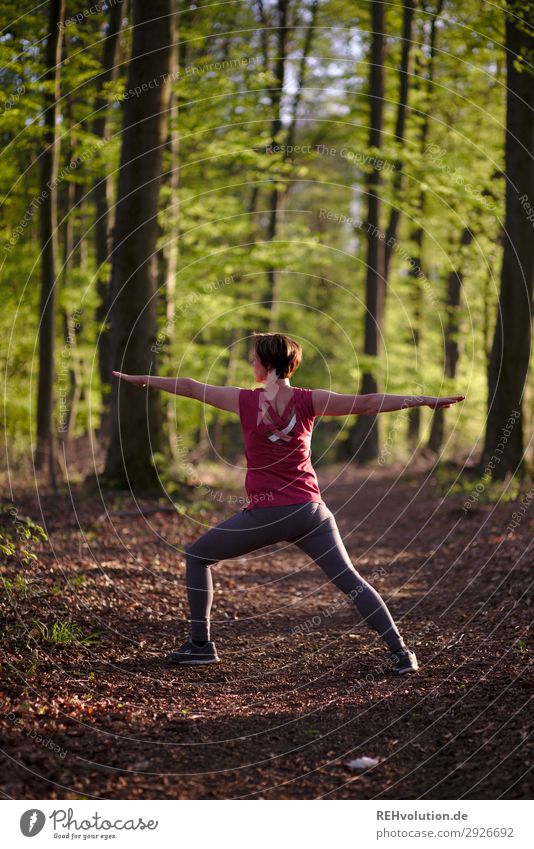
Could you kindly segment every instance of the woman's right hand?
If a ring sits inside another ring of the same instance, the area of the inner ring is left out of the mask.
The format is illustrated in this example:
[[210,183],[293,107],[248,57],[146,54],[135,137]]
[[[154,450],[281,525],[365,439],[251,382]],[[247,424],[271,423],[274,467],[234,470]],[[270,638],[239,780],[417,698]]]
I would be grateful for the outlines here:
[[144,375],[130,375],[116,371],[112,371],[112,377],[118,377],[119,379],[132,384],[133,385],[143,388],[148,385],[148,376]]
[[446,408],[464,400],[466,396],[458,395],[459,396],[437,397],[429,397],[426,403],[426,405],[433,409]]

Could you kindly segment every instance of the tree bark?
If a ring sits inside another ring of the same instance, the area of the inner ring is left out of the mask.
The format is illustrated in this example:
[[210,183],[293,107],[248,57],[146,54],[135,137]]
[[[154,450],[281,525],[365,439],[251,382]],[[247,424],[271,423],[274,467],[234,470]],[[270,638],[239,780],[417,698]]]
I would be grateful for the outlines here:
[[[56,382],[58,388],[60,401],[60,415],[58,429],[62,443],[66,443],[71,436],[75,425],[78,406],[81,395],[81,373],[76,342],[76,332],[78,323],[71,314],[68,305],[68,295],[64,299],[62,310],[64,337],[64,346],[61,354]],[[75,255],[74,246],[75,242],[74,221],[76,205],[76,183],[69,181],[63,185],[62,199],[64,207],[62,217],[64,221],[63,231],[64,247],[63,254],[62,285],[63,291],[67,293]],[[77,138],[75,130],[69,132],[70,149],[68,160],[74,160],[76,156]],[[66,106],[66,115],[68,126],[72,126],[72,99],[68,96]],[[61,444],[61,450],[65,454],[65,445]],[[61,452],[58,457],[61,465]]]
[[310,11],[310,20],[306,29],[300,61],[297,83],[290,109],[290,121],[287,133],[286,142],[286,148],[291,148],[294,143],[298,113],[304,87],[306,76],[306,69],[307,61],[312,49],[318,9],[318,0],[312,0]]
[[[415,269],[423,267],[423,248],[425,231],[423,225],[426,201],[426,192],[424,188],[419,193],[417,210],[420,224],[413,230],[412,239],[415,245],[415,266],[411,267],[410,275],[412,279],[414,311],[414,358],[418,357],[417,350],[421,342],[422,328],[423,294],[421,284]],[[424,157],[430,124],[430,115],[435,63],[437,34],[437,25],[443,8],[444,0],[437,0],[436,8],[431,20],[429,39],[429,54],[425,85],[426,94],[425,109],[419,135],[419,148],[421,156]],[[421,407],[413,407],[408,410],[408,441],[411,446],[419,444],[419,439],[421,420]]]
[[530,362],[532,331],[532,300],[534,269],[534,242],[532,226],[525,203],[534,204],[534,78],[523,60],[519,69],[516,64],[533,46],[533,40],[522,21],[527,20],[531,28],[534,22],[530,8],[508,3],[506,13],[507,87],[505,161],[506,165],[505,232],[499,301],[488,375],[488,402],[485,441],[479,465],[479,473],[486,471],[494,479],[504,479],[508,473],[521,477],[525,475],[523,432],[523,395]]
[[[298,113],[306,76],[306,64],[312,48],[318,8],[318,0],[312,0],[310,8],[310,19],[306,29],[299,66],[296,89],[294,93],[289,111],[290,115],[288,128],[285,135],[284,148],[282,156],[285,162],[290,156],[289,151],[294,143]],[[269,282],[268,299],[268,305],[270,309],[269,326],[269,332],[275,332],[278,324],[279,308],[279,279],[274,269],[269,268],[267,272]],[[273,242],[278,229],[279,215],[290,190],[290,183],[282,191],[275,189],[271,196],[271,207],[268,238]],[[287,37],[284,44],[284,50],[286,50]],[[280,114],[280,102],[277,109]],[[283,83],[280,92],[283,92]],[[285,79],[285,69],[283,75]]]
[[[418,358],[418,349],[421,343],[423,307],[423,292],[420,280],[417,275],[416,269],[423,267],[422,262],[424,231],[420,225],[415,230],[412,236],[415,246],[415,253],[413,258],[416,262],[415,266],[410,268],[409,275],[411,279],[411,300],[413,304],[413,331],[414,361]],[[407,436],[409,446],[413,448],[418,445],[421,421],[421,407],[410,407],[408,411]],[[419,213],[422,221],[425,200],[425,194],[422,190],[419,197]]]
[[[170,172],[168,180],[169,194],[169,219],[164,252],[165,256],[165,311],[167,332],[170,336],[170,329],[174,326],[175,318],[176,283],[179,253],[179,221],[180,217],[179,200],[179,167],[180,147],[179,124],[179,108],[178,97],[171,87],[170,99],[168,148],[170,155]],[[171,21],[171,49],[170,64],[171,80],[177,80],[180,70],[178,44],[179,38],[176,23],[179,11],[177,0],[171,0],[173,15]],[[178,458],[177,436],[174,399],[170,396],[166,401],[166,412],[169,450],[174,459]]]
[[[178,264],[178,235],[175,231],[179,220],[179,162],[180,142],[178,124],[179,105],[176,93],[171,89],[170,97],[168,150],[170,154],[170,171],[168,180],[170,208],[168,229],[166,233],[165,256],[165,304],[166,320],[169,326],[173,324],[175,316],[175,305],[176,279]],[[171,26],[171,48],[170,65],[171,79],[176,80],[179,74],[178,35],[176,23],[178,10],[176,0],[171,0],[173,11]]]
[[[288,34],[288,22],[289,0],[277,0],[277,46],[274,72],[276,80],[276,84],[272,92],[271,100],[273,111],[273,119],[271,129],[272,145],[280,144],[279,134],[282,128],[281,111],[282,98],[285,82]],[[269,311],[269,329],[271,333],[276,320],[278,296],[278,280],[276,268],[270,264],[266,270],[268,287],[265,303],[266,307]],[[281,193],[275,186],[270,195],[267,241],[273,243],[277,233]]]
[[[384,240],[380,238],[380,198],[381,172],[373,167],[367,177],[368,210],[367,215],[367,257],[364,353],[378,361],[380,351],[379,344],[383,323],[385,279],[385,259]],[[371,11],[372,40],[371,45],[369,94],[370,102],[370,119],[369,148],[376,151],[380,148],[382,141],[384,98],[385,18],[383,0],[372,0]],[[377,415],[359,416],[349,436],[350,451],[358,463],[363,464],[378,457],[379,451],[379,440]],[[373,373],[367,370],[363,372],[360,394],[377,393],[377,382]]]
[[[109,262],[111,252],[112,202],[112,180],[107,172],[103,177],[95,181],[93,192],[96,213],[95,230],[95,246],[97,270],[97,294],[98,302],[95,315],[98,331],[97,343],[100,380],[102,389],[103,417],[108,413],[109,387],[111,368],[109,330],[106,326],[109,316],[109,292],[110,286],[105,265]],[[107,110],[109,103],[105,91],[105,84],[115,79],[117,75],[116,63],[123,10],[123,0],[119,0],[110,5],[108,31],[104,45],[102,61],[102,72],[99,77],[98,91],[95,101],[96,117],[93,124],[93,133],[100,139],[109,140],[109,124]]]
[[[447,315],[444,334],[445,340],[445,350],[444,373],[446,378],[455,379],[459,358],[459,347],[458,343],[459,325],[458,321],[461,301],[461,296],[464,276],[462,268],[463,256],[463,250],[471,244],[474,238],[472,230],[466,226],[463,231],[460,241],[460,254],[457,268],[452,270],[449,275],[447,289]],[[443,442],[444,430],[444,409],[438,408],[433,412],[431,431],[428,442],[428,448],[435,453],[439,453]]]
[[[157,270],[156,258],[157,220],[163,146],[167,137],[170,90],[171,0],[154,0],[149,4],[133,0],[134,23],[132,52],[128,75],[127,92],[140,88],[139,95],[129,95],[124,102],[121,160],[113,247],[111,324],[112,332],[112,360],[114,369],[133,374],[146,374],[156,372],[156,316]],[[143,391],[129,384],[116,381],[111,392],[111,431],[104,475],[115,486],[158,487],[158,478],[152,455],[162,449],[161,403],[157,391]]]
[[56,302],[57,240],[57,179],[60,142],[57,127],[59,117],[60,71],[63,25],[65,16],[65,0],[49,0],[49,31],[46,44],[46,70],[43,80],[51,86],[45,94],[44,122],[45,128],[44,140],[45,148],[41,156],[40,186],[43,199],[40,209],[41,272],[41,289],[39,339],[39,366],[37,416],[37,441],[34,461],[37,468],[42,467],[48,459],[52,488],[56,490],[55,465],[55,443],[52,427],[55,321]]
[[[414,20],[415,14],[415,0],[406,0],[403,4],[403,26],[401,60],[399,71],[399,84],[398,105],[395,132],[395,139],[400,152],[405,140],[405,129],[408,110],[408,97],[409,93]],[[394,197],[386,233],[385,256],[384,260],[386,285],[385,286],[385,296],[387,296],[387,282],[391,258],[401,213],[398,205],[401,200],[403,185],[402,173],[403,163],[400,155],[396,162],[396,168],[393,180]]]
[[[240,422],[228,420],[223,422],[219,416],[216,421],[214,428],[214,438],[213,442],[215,450],[219,455],[227,455],[232,449],[234,454],[241,451],[242,436]],[[250,344],[250,338],[252,334],[252,329],[244,330],[240,325],[233,328],[225,385],[234,385],[236,379],[237,365],[244,348],[246,358],[246,352]],[[249,239],[252,246],[256,241],[256,230],[254,214],[258,195],[256,186],[252,186],[247,207],[247,219],[250,223],[250,232]],[[248,297],[246,293],[244,301],[238,287],[242,280],[241,275],[235,274],[232,284],[236,287],[235,304],[238,311],[241,305],[245,309]]]

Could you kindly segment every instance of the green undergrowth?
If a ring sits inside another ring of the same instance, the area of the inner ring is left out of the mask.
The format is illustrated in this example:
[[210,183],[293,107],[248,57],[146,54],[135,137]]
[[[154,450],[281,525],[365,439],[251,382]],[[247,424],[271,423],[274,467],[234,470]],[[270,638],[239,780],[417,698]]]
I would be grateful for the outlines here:
[[461,469],[453,470],[438,467],[434,472],[431,479],[435,494],[440,497],[463,496],[466,505],[506,503],[514,502],[526,497],[532,498],[534,494],[534,482],[528,475],[522,480],[509,474],[503,480],[494,480],[488,475],[465,472]]

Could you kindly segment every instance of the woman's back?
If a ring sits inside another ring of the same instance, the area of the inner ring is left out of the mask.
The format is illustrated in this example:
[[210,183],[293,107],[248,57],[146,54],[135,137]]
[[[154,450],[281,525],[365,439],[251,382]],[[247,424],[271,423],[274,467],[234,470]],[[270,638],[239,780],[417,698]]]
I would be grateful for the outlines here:
[[245,509],[260,505],[275,506],[308,502],[322,502],[319,486],[311,460],[311,438],[315,416],[312,399],[312,390],[292,386],[292,392],[282,397],[286,403],[279,404],[281,414],[266,397],[263,389],[241,389],[239,395],[239,413],[244,438],[247,467],[245,486],[249,502]]

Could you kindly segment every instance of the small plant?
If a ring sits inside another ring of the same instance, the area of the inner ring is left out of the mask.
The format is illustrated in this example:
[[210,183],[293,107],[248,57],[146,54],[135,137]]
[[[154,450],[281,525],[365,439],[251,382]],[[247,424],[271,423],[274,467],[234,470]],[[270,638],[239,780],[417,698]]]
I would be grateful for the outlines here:
[[37,556],[32,549],[34,545],[49,540],[43,528],[27,516],[20,515],[18,509],[15,505],[7,503],[0,503],[0,526],[2,530],[0,537],[0,551],[6,558],[18,560],[23,565],[28,566],[37,560]]
[[99,639],[98,635],[94,633],[84,636],[80,626],[67,620],[63,621],[57,621],[50,627],[36,619],[32,619],[33,625],[43,641],[51,644],[66,645],[73,643],[78,643],[84,645],[91,645],[97,643]]
[[437,466],[433,473],[432,480],[439,494],[443,497],[457,495],[466,496],[473,508],[478,504],[488,504],[497,503],[504,504],[517,500],[521,493],[521,480],[507,475],[505,479],[493,479],[489,472],[474,476],[459,469],[455,471]]
[[17,594],[27,596],[28,584],[24,576],[19,574],[13,581],[6,578],[2,578],[3,584],[7,595],[10,596]]
[[45,592],[40,590],[35,587],[35,582],[27,579],[24,575],[18,574],[13,581],[12,579],[2,578],[3,587],[8,597],[21,596],[25,598],[42,596],[47,594]]
[[80,587],[85,585],[87,581],[87,579],[82,575],[77,575],[73,577],[68,579],[68,581],[72,587]]
[[26,669],[26,675],[30,676],[35,675],[37,671],[38,665],[37,661],[33,658],[28,665]]
[[7,557],[11,557],[15,554],[16,550],[14,543],[4,534],[0,534],[0,551]]

